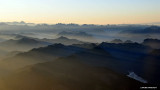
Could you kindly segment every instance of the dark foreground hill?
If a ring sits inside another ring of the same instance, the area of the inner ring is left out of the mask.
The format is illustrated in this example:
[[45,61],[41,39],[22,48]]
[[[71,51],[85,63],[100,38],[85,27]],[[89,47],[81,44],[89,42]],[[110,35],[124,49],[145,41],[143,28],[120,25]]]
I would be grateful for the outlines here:
[[160,49],[156,49],[151,52],[146,56],[141,59],[144,60],[145,60],[143,67],[143,74],[144,78],[149,79],[147,80],[155,84],[160,85],[160,76],[159,78],[160,74],[160,70],[159,72],[160,64]]
[[156,49],[160,49],[160,40],[158,39],[153,39],[149,38],[151,39],[145,39],[142,44],[148,46],[149,46]]
[[[136,90],[140,88],[139,87],[145,85],[127,77],[127,75],[129,70],[134,70],[134,72],[144,79],[150,82],[150,80],[155,80],[153,79],[144,78],[142,66],[151,64],[146,62],[145,56],[147,58],[149,52],[150,52],[151,48],[140,44],[135,43],[115,44],[103,43],[97,46],[92,44],[93,48],[88,48],[89,44],[87,47],[83,48],[84,46],[79,45],[67,46],[60,44],[56,44],[45,47],[34,49],[28,52],[22,53],[4,60],[0,61],[0,68],[1,74],[5,73],[4,78],[2,78],[0,83],[1,85],[0,89],[5,90],[62,90],[109,90]],[[157,54],[159,51],[154,52],[158,56]],[[148,75],[148,72],[144,73]],[[157,74],[158,70],[156,73]]]
[[66,58],[60,58],[56,60],[49,62],[33,65],[26,67],[3,79],[2,78],[3,84],[4,85],[1,85],[0,89],[7,90],[136,90],[140,88],[140,86],[143,86],[144,84],[129,78],[123,75],[114,72],[106,68],[94,67],[84,63],[79,60],[79,57],[73,55]]

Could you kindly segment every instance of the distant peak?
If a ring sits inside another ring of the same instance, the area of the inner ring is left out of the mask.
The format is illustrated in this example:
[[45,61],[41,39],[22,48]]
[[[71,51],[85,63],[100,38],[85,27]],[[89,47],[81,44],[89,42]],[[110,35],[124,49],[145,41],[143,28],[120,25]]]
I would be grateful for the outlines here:
[[160,27],[156,26],[152,26],[145,29],[146,30],[150,29],[149,30],[151,29],[154,30],[160,30]]
[[64,47],[64,45],[60,43],[57,43],[52,45],[48,46],[50,47],[62,47],[60,48]]
[[39,42],[33,39],[24,37],[25,38],[22,38],[17,42],[22,43],[35,43]]
[[123,43],[123,41],[119,39],[115,39],[110,42],[112,43]]
[[123,43],[134,43],[134,42],[130,40],[127,40]]
[[66,37],[62,36],[57,39],[69,39]]
[[23,41],[28,40],[35,40],[33,39],[24,37],[19,40],[25,40]]

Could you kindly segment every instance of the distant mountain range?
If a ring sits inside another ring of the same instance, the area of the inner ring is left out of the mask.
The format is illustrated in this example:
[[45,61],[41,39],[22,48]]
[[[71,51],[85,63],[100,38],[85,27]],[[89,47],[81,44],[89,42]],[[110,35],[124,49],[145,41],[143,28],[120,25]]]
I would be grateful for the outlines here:
[[52,39],[36,39],[39,41],[43,41],[48,42],[53,44],[56,43],[60,43],[66,45],[79,44],[87,43],[76,39],[70,39],[66,37],[62,36],[58,37],[60,38]]
[[88,34],[85,32],[78,32],[74,31],[76,32],[70,32],[65,31],[61,32],[57,35],[62,36],[64,36],[69,37],[67,36],[72,37],[85,37],[88,38],[86,37],[90,38],[93,36],[89,34]]
[[86,33],[88,32],[78,31],[63,31],[57,34],[59,35],[56,36],[62,36],[70,38],[75,38],[79,40],[88,41],[93,41],[94,40],[94,36],[93,35]]
[[153,22],[149,23],[144,23],[142,24],[154,25],[160,25],[160,22]]
[[26,51],[30,50],[34,48],[43,47],[53,44],[60,43],[65,45],[80,44],[86,43],[88,42],[84,42],[74,39],[70,39],[62,36],[58,38],[54,39],[49,39],[43,38],[45,39],[32,38],[25,36],[21,36],[22,35],[15,37],[19,39],[15,40],[11,39],[0,43],[0,49],[4,50],[5,51]]
[[11,39],[0,43],[0,57],[1,57],[0,59],[5,58],[7,57],[5,56],[10,56],[11,52],[24,52],[34,49],[34,48],[45,47],[52,44],[58,44],[60,43],[65,45],[80,44],[88,43],[89,44],[88,42],[83,42],[79,40],[74,39],[70,39],[62,36],[58,38],[54,39],[48,39],[44,38],[44,39],[33,38],[25,36],[19,35],[14,35],[16,36],[15,38],[17,39]]
[[34,39],[27,37],[23,37],[21,38],[16,40],[12,39],[6,41],[0,42],[0,59],[12,56],[14,54],[11,52],[26,52],[33,49],[34,48],[44,47],[52,44],[44,41],[38,41]]
[[160,32],[160,27],[158,26],[153,26],[143,29],[135,30],[137,29],[133,30],[126,30],[121,32],[121,33],[125,33],[136,34],[159,34]]
[[51,43],[39,41],[29,38],[22,38],[18,40],[13,40],[13,39],[6,41],[0,43],[0,48],[6,51],[26,51],[30,50],[34,48],[43,47],[48,45]]

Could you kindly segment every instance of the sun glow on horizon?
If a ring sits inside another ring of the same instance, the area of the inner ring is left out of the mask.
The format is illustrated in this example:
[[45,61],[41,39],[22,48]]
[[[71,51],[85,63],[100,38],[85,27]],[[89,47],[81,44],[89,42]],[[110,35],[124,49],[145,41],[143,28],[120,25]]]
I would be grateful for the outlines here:
[[160,22],[160,5],[159,7],[160,0],[109,0],[60,0],[31,0],[5,0],[0,0],[1,1],[0,6],[0,22],[4,22],[21,21],[36,23],[46,23],[50,24],[61,23],[68,23],[87,24],[136,24],[143,23],[156,22]]

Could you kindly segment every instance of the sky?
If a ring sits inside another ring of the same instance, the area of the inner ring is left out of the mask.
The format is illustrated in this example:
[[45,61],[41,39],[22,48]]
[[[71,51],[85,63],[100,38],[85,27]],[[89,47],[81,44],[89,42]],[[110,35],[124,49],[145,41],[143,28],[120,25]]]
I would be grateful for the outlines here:
[[50,24],[61,23],[67,23],[88,24],[134,24],[145,23],[160,22],[160,0],[0,0],[0,22],[24,21],[26,22],[33,23],[46,23]]

